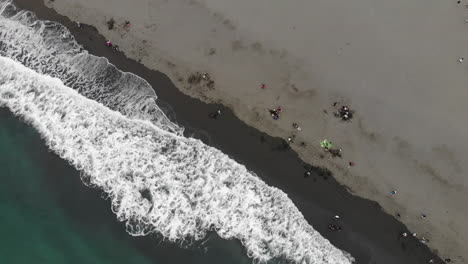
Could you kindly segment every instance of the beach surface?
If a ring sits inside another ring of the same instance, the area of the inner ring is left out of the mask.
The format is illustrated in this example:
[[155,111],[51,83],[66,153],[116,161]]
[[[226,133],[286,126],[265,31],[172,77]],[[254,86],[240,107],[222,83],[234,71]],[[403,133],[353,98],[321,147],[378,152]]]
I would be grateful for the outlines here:
[[[468,13],[464,3],[416,0],[410,3],[403,1],[295,1],[291,2],[269,1],[166,1],[147,0],[125,1],[56,0],[44,2],[72,20],[95,26],[100,33],[117,45],[128,57],[167,74],[182,92],[206,102],[220,103],[230,108],[244,122],[270,135],[285,138],[296,134],[292,147],[305,162],[330,169],[337,180],[348,187],[354,194],[377,201],[390,214],[401,214],[400,220],[413,232],[430,240],[428,246],[458,263],[466,262],[468,230],[463,224],[468,221],[468,214],[464,203],[468,198],[466,174],[468,167],[463,161],[468,152],[468,144],[464,139],[468,129],[463,113],[464,100],[468,97],[468,66],[458,60],[467,54],[468,35],[464,20]],[[288,165],[283,178],[276,178],[309,220],[312,214],[302,210],[306,206],[293,197],[311,191],[288,178],[293,174],[303,174],[303,167],[292,171]],[[343,122],[333,116],[335,101],[349,106],[357,112],[352,122]],[[326,137],[343,150],[343,159],[333,158],[320,149],[319,141]],[[214,82],[213,87],[189,78],[198,72],[208,72]],[[273,120],[267,110],[279,106],[284,109],[279,120]],[[255,152],[256,145],[249,145],[242,152]],[[109,30],[107,21],[115,19],[114,29]],[[251,159],[245,164],[254,170],[256,165]],[[301,132],[292,128],[292,122],[300,124]],[[311,222],[315,229],[324,232],[324,228]],[[343,201],[326,201],[334,206]],[[348,168],[348,161],[354,162],[355,166]],[[206,118],[206,113],[200,112],[200,118]],[[300,147],[299,142],[305,142],[308,146]],[[388,193],[397,189],[396,196]],[[131,26],[124,26],[127,19]]]

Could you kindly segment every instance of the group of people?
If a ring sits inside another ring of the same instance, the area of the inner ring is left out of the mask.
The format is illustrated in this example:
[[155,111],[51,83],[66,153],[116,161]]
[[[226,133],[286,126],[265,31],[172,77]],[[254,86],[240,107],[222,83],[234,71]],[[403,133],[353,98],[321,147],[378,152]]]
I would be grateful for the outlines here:
[[[338,110],[339,111],[334,113],[335,116],[342,119],[343,121],[347,121],[352,119],[353,117],[353,111],[348,108],[350,107],[346,106],[343,106]],[[335,101],[334,106],[336,106],[337,102],[336,103]]]
[[[113,51],[115,52],[119,51],[119,46],[117,45],[112,44],[110,40],[107,40],[105,43],[106,46],[112,48]],[[114,26],[115,21],[112,19],[107,22],[108,26],[108,29],[111,30],[115,27]],[[124,26],[125,28],[129,28],[130,26],[130,21],[126,20],[125,19]],[[80,29],[81,27],[81,26],[80,22],[77,22],[77,25]]]
[[280,113],[282,111],[282,107],[280,106],[276,107],[278,108],[270,109],[269,111],[273,119],[275,120],[279,119]]

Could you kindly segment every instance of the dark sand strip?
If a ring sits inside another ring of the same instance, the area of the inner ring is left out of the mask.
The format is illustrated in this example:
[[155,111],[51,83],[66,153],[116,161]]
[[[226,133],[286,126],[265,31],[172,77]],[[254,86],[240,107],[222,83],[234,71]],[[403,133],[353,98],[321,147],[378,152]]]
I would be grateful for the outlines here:
[[[311,225],[336,246],[352,254],[359,263],[374,263],[405,264],[428,263],[429,259],[434,258],[436,263],[444,263],[427,248],[428,247],[411,237],[403,239],[400,234],[409,230],[392,216],[385,213],[377,203],[356,197],[351,195],[326,172],[315,169],[310,177],[304,178],[305,164],[298,158],[297,154],[290,150],[282,139],[273,138],[246,125],[233,115],[231,111],[221,106],[205,104],[182,94],[163,73],[150,70],[137,62],[126,58],[123,54],[115,53],[104,45],[105,40],[94,28],[85,25],[80,29],[69,19],[44,6],[41,0],[15,0],[18,7],[33,11],[41,19],[56,21],[68,27],[77,39],[90,53],[107,58],[121,70],[135,73],[148,81],[155,89],[160,99],[159,104],[169,109],[178,123],[186,127],[187,134],[201,138],[204,142],[221,150],[259,175],[267,184],[278,187],[287,193],[304,215]],[[327,228],[328,224],[336,222],[332,217],[337,214],[341,216],[339,223],[344,229],[340,232],[332,232]],[[215,121],[207,116],[218,108],[222,109],[223,115]]]

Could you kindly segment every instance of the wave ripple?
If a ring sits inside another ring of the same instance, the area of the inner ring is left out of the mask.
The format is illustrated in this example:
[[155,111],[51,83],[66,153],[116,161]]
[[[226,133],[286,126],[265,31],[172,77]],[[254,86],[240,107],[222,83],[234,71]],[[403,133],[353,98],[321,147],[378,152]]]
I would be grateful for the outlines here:
[[254,174],[218,150],[205,145],[201,141],[165,131],[148,121],[130,119],[80,95],[74,90],[66,86],[58,79],[39,74],[8,58],[0,57],[0,106],[6,106],[15,114],[34,126],[41,134],[49,148],[82,172],[83,181],[89,185],[100,188],[107,193],[119,221],[125,221],[127,230],[131,235],[140,236],[155,232],[159,233],[171,241],[200,240],[212,229],[225,239],[238,238],[246,248],[249,256],[262,263],[273,258],[281,258],[298,263],[330,263],[337,264],[352,263],[352,257],[336,248],[309,225],[287,195],[280,190],[267,185]]

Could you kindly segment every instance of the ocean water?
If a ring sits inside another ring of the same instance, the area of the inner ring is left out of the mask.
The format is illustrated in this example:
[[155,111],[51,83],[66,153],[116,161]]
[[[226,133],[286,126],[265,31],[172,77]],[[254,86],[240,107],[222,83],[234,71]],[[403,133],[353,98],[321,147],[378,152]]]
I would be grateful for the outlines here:
[[[236,254],[250,257],[255,261],[265,262],[280,259],[300,263],[352,263],[352,257],[332,245],[310,226],[289,198],[282,191],[267,185],[253,173],[218,150],[204,144],[198,140],[182,136],[183,128],[170,121],[157,106],[155,92],[147,82],[135,75],[119,71],[105,59],[90,55],[77,44],[65,27],[52,22],[38,21],[31,12],[18,11],[9,1],[0,0],[0,107],[4,107],[35,129],[48,149],[70,164],[78,173],[70,173],[83,184],[102,191],[102,197],[110,203],[110,209],[121,224],[121,229],[134,237],[155,236],[162,240],[194,247],[213,233],[226,240],[240,241],[247,252]],[[87,241],[92,239],[73,229],[73,223],[79,220],[54,209],[47,217],[56,215],[55,221],[64,227],[64,233],[71,232],[76,240],[70,241],[81,255],[86,256],[86,250],[95,249]],[[40,251],[57,249],[65,238],[51,238]],[[31,225],[31,232],[46,233],[41,229],[54,229],[47,221],[41,228]],[[26,176],[40,182],[40,170],[31,170]],[[139,258],[145,259],[127,245],[117,245]],[[94,250],[97,259],[107,251]],[[9,224],[21,223],[21,213],[15,213],[19,219]],[[99,239],[107,239],[113,232],[109,231]],[[21,151],[15,159],[22,162]],[[11,201],[11,210],[18,205]],[[53,204],[55,200],[51,198],[46,204]],[[34,161],[37,165],[29,167],[40,167],[40,162]],[[57,252],[56,259],[64,255]],[[45,206],[45,211],[55,208]],[[98,259],[89,263],[101,263]],[[21,186],[25,181],[14,183]]]
[[181,248],[176,244],[167,243],[156,237],[146,239],[130,237],[125,231],[125,227],[115,219],[114,214],[109,210],[110,204],[100,197],[101,192],[82,185],[79,176],[79,172],[72,168],[68,163],[49,151],[37,131],[21,121],[5,108],[0,108],[0,176],[2,180],[0,187],[0,236],[0,263],[24,264],[35,263],[61,264],[114,263],[136,263],[140,264],[153,263],[163,264],[182,263],[214,263],[247,264],[251,262],[240,244],[234,241],[224,241],[212,234],[205,240],[188,247]]

